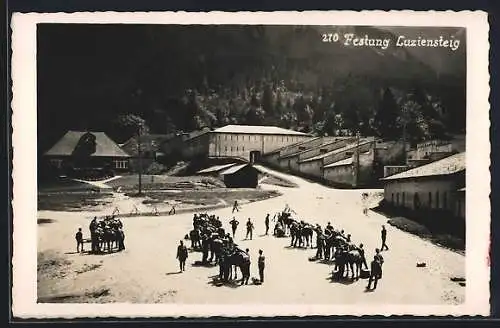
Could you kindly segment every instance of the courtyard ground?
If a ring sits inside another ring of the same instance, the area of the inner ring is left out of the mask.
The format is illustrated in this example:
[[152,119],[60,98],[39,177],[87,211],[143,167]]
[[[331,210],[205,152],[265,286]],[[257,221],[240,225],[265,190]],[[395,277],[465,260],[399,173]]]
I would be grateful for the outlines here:
[[[260,167],[260,169],[289,180],[299,188],[292,188],[261,184],[265,190],[279,190],[281,196],[242,205],[241,211],[233,214],[241,223],[235,239],[241,248],[249,248],[252,259],[252,277],[258,277],[256,262],[259,248],[266,254],[266,280],[264,285],[230,286],[215,287],[212,283],[212,277],[218,274],[218,267],[200,267],[192,264],[202,258],[200,253],[190,252],[186,272],[180,274],[175,256],[178,243],[192,227],[192,212],[169,216],[123,217],[126,251],[105,255],[75,254],[74,233],[81,226],[87,239],[89,220],[96,212],[71,212],[39,211],[39,217],[45,220],[38,223],[38,296],[40,302],[84,302],[88,303],[119,302],[146,303],[235,304],[249,303],[282,304],[455,304],[464,302],[465,288],[451,278],[465,276],[465,257],[388,225],[386,217],[370,211],[365,215],[362,208],[375,204],[363,204],[361,198],[362,192],[370,192],[370,202],[376,203],[381,190],[339,190]],[[375,248],[380,246],[380,228],[384,223],[388,231],[388,251],[384,252],[384,276],[375,292],[366,292],[366,280],[339,282],[331,282],[330,277],[333,266],[307,260],[316,253],[316,249],[295,249],[289,247],[290,239],[263,235],[265,213],[273,214],[283,209],[286,203],[295,210],[300,218],[309,222],[324,225],[328,222],[352,235],[352,240],[365,245],[367,259],[371,260]],[[232,218],[231,206],[210,211],[220,217],[228,231],[228,221]],[[256,227],[253,240],[244,240],[244,221],[251,217]],[[426,267],[416,267],[419,262],[426,262]],[[109,213],[109,205],[102,212]]]

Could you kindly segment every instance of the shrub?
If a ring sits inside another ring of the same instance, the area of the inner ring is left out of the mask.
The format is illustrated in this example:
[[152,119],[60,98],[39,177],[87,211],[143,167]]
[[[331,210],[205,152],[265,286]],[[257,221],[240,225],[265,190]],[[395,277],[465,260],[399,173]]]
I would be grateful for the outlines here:
[[148,174],[157,175],[161,174],[166,170],[165,166],[157,162],[152,162],[149,166],[145,171],[144,173]]

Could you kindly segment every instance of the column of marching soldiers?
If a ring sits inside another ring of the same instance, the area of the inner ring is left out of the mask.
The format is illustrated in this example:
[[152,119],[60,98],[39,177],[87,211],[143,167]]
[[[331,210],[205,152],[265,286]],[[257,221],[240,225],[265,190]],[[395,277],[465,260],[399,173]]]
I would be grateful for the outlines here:
[[[382,267],[384,260],[380,252],[384,249],[388,250],[386,243],[386,228],[382,226],[381,236],[382,240],[382,247],[375,249],[373,260],[368,268],[363,244],[356,245],[351,239],[351,235],[336,229],[329,222],[324,229],[318,224],[314,225],[294,219],[290,208],[287,204],[284,210],[275,214],[272,220],[275,224],[273,234],[276,238],[291,237],[290,247],[313,247],[312,237],[316,233],[316,255],[308,260],[313,261],[321,260],[327,263],[331,261],[335,264],[332,273],[332,280],[349,279],[357,280],[361,278],[369,279],[367,289],[376,289],[378,280],[382,278]],[[241,284],[248,284],[250,276],[250,258],[249,249],[242,250],[233,240],[238,227],[239,223],[234,217],[229,222],[233,234],[225,232],[219,217],[205,213],[193,214],[193,229],[185,236],[184,240],[190,240],[192,250],[202,251],[202,259],[194,263],[198,265],[210,265],[214,263],[219,266],[219,272],[217,285],[221,285],[237,278],[238,268],[242,275]],[[177,259],[179,260],[180,272],[185,271],[185,262],[188,256],[187,248],[181,240],[177,250]],[[259,250],[258,264],[259,272],[259,279],[253,278],[254,285],[264,283],[265,257],[262,250]],[[252,239],[254,227],[253,223],[249,217],[246,223],[246,239]],[[269,232],[270,213],[265,218],[266,236]],[[236,202],[233,211],[238,210]]]

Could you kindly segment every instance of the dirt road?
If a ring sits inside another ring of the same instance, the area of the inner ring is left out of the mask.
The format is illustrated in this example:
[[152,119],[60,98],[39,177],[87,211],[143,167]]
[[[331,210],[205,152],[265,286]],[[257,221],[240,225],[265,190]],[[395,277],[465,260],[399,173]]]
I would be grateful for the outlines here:
[[[295,304],[457,304],[464,301],[465,289],[449,279],[454,276],[465,277],[465,257],[386,225],[390,250],[384,252],[384,276],[375,292],[365,292],[366,279],[350,283],[331,282],[329,278],[333,266],[307,260],[316,253],[315,249],[295,249],[287,247],[291,240],[263,235],[265,213],[277,213],[288,203],[304,220],[324,225],[329,221],[335,226],[351,234],[354,241],[365,245],[367,259],[371,260],[375,248],[380,246],[380,228],[388,219],[376,213],[363,214],[361,194],[367,190],[336,190],[295,177],[273,172],[298,184],[300,188],[286,188],[263,185],[263,188],[279,189],[283,196],[244,205],[235,216],[241,223],[235,239],[241,248],[249,248],[252,256],[252,276],[258,277],[256,262],[259,249],[263,249],[266,256],[266,283],[260,286],[252,285],[239,287],[213,286],[210,277],[218,274],[218,267],[209,268],[192,266],[193,262],[201,259],[201,253],[190,253],[186,272],[179,274],[175,254],[177,245],[192,226],[192,213],[163,217],[144,217],[124,218],[126,251],[108,255],[87,255],[75,254],[74,235],[78,227],[82,227],[87,238],[90,213],[42,212],[39,217],[54,219],[54,222],[39,225],[39,253],[44,255],[39,262],[53,264],[43,276],[39,276],[38,293],[40,300],[71,302],[110,302],[239,304],[244,303]],[[253,240],[244,240],[244,221],[251,217],[256,227]],[[228,222],[232,216],[230,207],[213,211],[221,218],[229,232]],[[426,262],[426,267],[416,267],[416,262]]]

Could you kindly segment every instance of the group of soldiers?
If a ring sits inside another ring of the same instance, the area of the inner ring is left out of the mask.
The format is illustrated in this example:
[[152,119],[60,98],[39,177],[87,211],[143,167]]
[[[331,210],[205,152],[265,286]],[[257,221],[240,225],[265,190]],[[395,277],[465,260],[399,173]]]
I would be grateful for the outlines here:
[[111,252],[114,246],[117,246],[119,252],[125,249],[124,241],[125,237],[123,229],[123,224],[120,219],[117,218],[113,215],[102,218],[94,217],[90,223],[89,227],[91,239],[91,253],[99,253],[107,249],[108,252]]
[[349,269],[351,269],[351,275],[355,276],[354,269],[359,272],[363,269],[369,273],[369,282],[367,288],[371,290],[373,281],[373,289],[376,289],[378,281],[382,276],[382,266],[384,262],[381,251],[389,249],[386,243],[387,231],[383,225],[381,232],[382,247],[375,249],[375,255],[368,268],[363,243],[357,244],[351,240],[351,235],[342,230],[335,229],[329,221],[324,230],[318,223],[314,226],[302,220],[300,221],[291,218],[292,211],[287,205],[283,211],[274,216],[278,218],[275,226],[274,233],[276,237],[285,237],[288,229],[292,238],[291,246],[296,246],[298,240],[300,247],[305,236],[307,242],[307,236],[304,232],[312,228],[316,235],[316,256],[311,260],[335,260],[335,266],[333,272],[333,277],[340,279],[349,274]]
[[[205,265],[213,263],[219,265],[219,277],[221,281],[227,281],[232,277],[233,269],[239,268],[242,274],[241,284],[248,284],[250,276],[250,249],[243,250],[235,243],[233,238],[236,232],[236,228],[239,223],[234,217],[230,222],[232,226],[233,234],[226,233],[221,220],[218,216],[201,213],[193,215],[193,229],[186,238],[191,239],[191,248],[195,250],[202,250],[202,256],[201,264]],[[180,272],[184,271],[185,261],[187,257],[187,249],[181,241],[178,247],[177,256],[180,266]],[[260,283],[263,283],[264,277],[265,258],[262,250],[259,250],[258,266],[259,270]],[[247,224],[247,238],[252,238],[253,224],[249,218]],[[236,271],[234,271],[236,279],[237,277]]]

